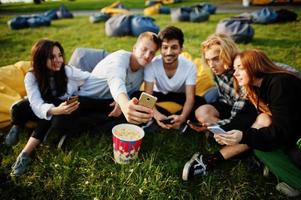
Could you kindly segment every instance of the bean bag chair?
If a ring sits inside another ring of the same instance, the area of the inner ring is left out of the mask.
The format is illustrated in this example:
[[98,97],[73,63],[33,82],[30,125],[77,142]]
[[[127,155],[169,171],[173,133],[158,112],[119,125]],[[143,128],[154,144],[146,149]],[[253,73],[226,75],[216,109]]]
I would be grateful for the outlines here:
[[278,9],[280,10],[276,10],[277,15],[277,19],[276,22],[287,22],[296,21],[298,16],[298,14],[292,11],[285,9]]
[[10,29],[14,30],[19,29],[27,28],[28,26],[27,20],[31,17],[28,16],[18,16],[12,19],[7,22]]
[[267,24],[276,22],[277,18],[277,13],[272,10],[273,9],[269,7],[265,7],[261,9],[253,12],[251,13],[253,22],[256,23],[263,24]]
[[159,4],[155,4],[151,6],[144,9],[144,14],[145,16],[149,16],[159,14],[159,9],[160,11],[161,4],[157,3]]
[[58,19],[57,12],[57,10],[56,9],[52,9],[52,10],[47,11],[44,13],[44,17],[45,16],[51,19],[51,20]]
[[129,14],[129,12],[125,7],[125,6],[118,1],[113,3],[112,4],[101,9],[101,12],[104,13],[111,15],[125,14]]
[[105,22],[105,31],[107,36],[123,36],[130,35],[132,34],[131,29],[131,18],[134,16],[130,15],[117,15],[113,16]]
[[217,7],[213,5],[204,3],[203,5],[202,3],[203,8],[201,8],[211,14],[215,14],[216,12]]
[[291,161],[289,157],[286,155],[282,149],[280,149],[273,151],[269,152],[265,152],[257,150],[254,150],[254,153],[257,158],[267,166],[270,171],[282,181],[283,181],[293,188],[298,190],[301,191],[301,170],[294,165]]
[[137,37],[142,33],[148,31],[153,32],[157,34],[159,32],[160,28],[154,23],[154,19],[149,17],[139,16],[133,16],[131,20],[131,30],[133,35]]
[[59,9],[58,9],[56,14],[57,14],[58,19],[67,18],[73,18],[73,14],[68,10],[66,6],[62,5],[61,5]]
[[183,8],[178,8],[171,11],[171,17],[172,21],[190,21],[190,14],[192,10],[192,8],[188,7],[181,7]]
[[103,13],[99,12],[101,13],[94,14],[89,17],[89,21],[92,23],[103,22],[107,21],[111,16],[110,15],[106,13]]
[[29,61],[21,61],[19,62],[18,62],[13,65],[11,65],[0,67],[0,97],[1,101],[0,106],[0,128],[2,128],[9,125],[11,120],[10,111],[11,106],[17,101],[26,96],[26,93],[24,83],[24,76],[31,66]]
[[86,71],[91,72],[97,64],[100,61],[108,55],[109,53],[105,51],[100,49],[86,48],[76,48],[73,53],[70,59],[68,64],[74,66],[83,70],[84,71]]
[[273,0],[251,0],[252,5],[265,5],[269,4],[273,2]]
[[216,33],[218,33],[225,34],[231,37],[235,42],[240,43],[246,43],[250,42],[253,38],[254,34],[255,33],[253,28],[250,23],[247,22],[243,20],[231,19],[225,19],[218,22],[216,29]]
[[159,13],[162,14],[170,14],[170,8],[166,6],[162,6],[162,4],[159,9]]
[[190,21],[193,22],[201,22],[208,21],[210,14],[210,13],[202,9],[196,8],[194,8],[192,12],[190,14]]
[[37,15],[30,17],[27,21],[29,27],[36,27],[45,26],[49,26],[51,25],[51,21],[50,18],[47,17],[42,15]]

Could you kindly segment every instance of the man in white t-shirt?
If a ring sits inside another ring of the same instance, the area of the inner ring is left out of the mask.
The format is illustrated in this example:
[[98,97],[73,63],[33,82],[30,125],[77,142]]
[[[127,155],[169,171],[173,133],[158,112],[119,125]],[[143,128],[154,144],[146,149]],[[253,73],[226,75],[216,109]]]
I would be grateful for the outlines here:
[[[186,122],[195,102],[195,95],[196,73],[197,75],[196,66],[191,61],[180,55],[182,51],[184,40],[183,32],[178,27],[170,26],[161,31],[158,35],[161,41],[161,50],[160,48],[161,55],[155,57],[151,63],[145,69],[144,75],[145,87],[145,92],[152,94],[158,98],[158,102],[163,101],[172,101],[181,104],[183,108],[180,113],[171,114],[157,107],[154,111],[154,117],[159,126],[167,129],[172,128],[178,129],[181,125]],[[171,118],[171,123],[164,123],[160,120]]]
[[134,91],[138,91],[143,80],[143,75],[144,67],[151,62],[160,46],[160,41],[155,33],[148,32],[143,32],[138,38],[133,48],[132,52],[121,50],[112,53],[100,61],[95,67],[92,72],[92,77],[80,88],[79,95],[97,99],[97,101],[94,101],[97,105],[104,104],[100,106],[107,108],[109,107],[108,102],[113,102],[114,110],[108,115],[116,117],[123,113],[128,122],[136,124],[147,123],[153,116],[153,110],[144,106],[138,105],[138,99],[134,97],[131,100],[129,97]]

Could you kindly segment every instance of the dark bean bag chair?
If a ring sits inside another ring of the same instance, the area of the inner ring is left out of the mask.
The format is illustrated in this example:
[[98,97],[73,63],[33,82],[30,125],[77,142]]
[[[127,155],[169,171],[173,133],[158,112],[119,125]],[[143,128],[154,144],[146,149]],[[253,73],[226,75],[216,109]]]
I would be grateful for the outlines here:
[[254,34],[255,33],[253,28],[250,23],[247,22],[243,20],[229,19],[225,19],[218,22],[220,23],[217,24],[216,33],[218,33],[225,34],[231,37],[235,42],[240,43],[246,43],[250,42],[253,38]]
[[252,19],[254,23],[263,24],[267,24],[276,22],[277,18],[277,13],[273,11],[273,9],[269,7],[265,7],[261,9],[253,12],[251,13],[252,15]]
[[159,9],[159,13],[162,14],[170,14],[170,12],[171,12],[169,7],[167,6],[163,6],[161,5]]
[[27,22],[29,27],[34,27],[49,26],[51,25],[51,21],[50,18],[47,17],[43,15],[35,15],[31,17],[27,20]]
[[92,23],[103,22],[107,21],[111,16],[109,14],[100,12],[101,13],[94,14],[89,17],[89,21]]
[[204,3],[203,5],[202,3],[203,8],[201,8],[211,14],[215,14],[216,12],[217,7],[211,4]]
[[156,33],[158,33],[160,29],[154,22],[154,19],[150,17],[138,16],[133,16],[131,19],[131,30],[133,35],[137,37],[138,36],[142,33],[148,31]]
[[61,5],[59,9],[58,9],[56,14],[57,14],[58,19],[65,18],[73,18],[73,14],[68,10],[66,6],[62,5]]
[[20,29],[27,28],[28,26],[27,20],[31,17],[28,16],[18,16],[12,19],[7,22],[9,27],[9,28],[14,30],[16,29]]
[[285,9],[278,9],[280,10],[276,10],[277,15],[277,19],[276,22],[287,22],[296,21],[298,16],[298,14],[292,11]]
[[58,19],[57,13],[57,9],[54,9],[47,11],[44,13],[44,17],[45,16],[51,19],[51,20]]
[[125,15],[121,14],[123,15],[116,15],[107,20],[105,24],[105,31],[107,36],[121,36],[132,35],[131,28],[131,18],[134,16],[130,15]]
[[208,21],[210,16],[210,13],[202,9],[196,8],[194,8],[192,12],[190,14],[190,21],[193,22],[201,22]]
[[171,17],[172,21],[190,21],[190,14],[192,10],[192,8],[188,7],[181,7],[183,8],[178,8],[171,11]]

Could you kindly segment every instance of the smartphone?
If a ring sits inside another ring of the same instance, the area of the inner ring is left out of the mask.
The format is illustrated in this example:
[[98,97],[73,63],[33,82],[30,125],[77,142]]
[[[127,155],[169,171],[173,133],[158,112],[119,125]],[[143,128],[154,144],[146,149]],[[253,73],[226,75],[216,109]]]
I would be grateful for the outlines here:
[[163,119],[159,121],[165,124],[173,124],[171,121],[174,119],[172,118],[165,118],[167,119]]
[[221,126],[215,125],[213,126],[209,126],[207,127],[209,131],[210,130],[212,133],[217,134],[227,134],[227,132],[220,127]]
[[144,107],[152,108],[154,107],[157,100],[157,97],[155,97],[147,93],[143,92],[142,92],[139,99],[139,105],[146,106]]
[[78,96],[70,96],[67,100],[67,105],[71,104],[78,101]]
[[190,124],[197,127],[202,127],[203,126],[200,122],[196,121],[190,121],[186,123],[189,124]]

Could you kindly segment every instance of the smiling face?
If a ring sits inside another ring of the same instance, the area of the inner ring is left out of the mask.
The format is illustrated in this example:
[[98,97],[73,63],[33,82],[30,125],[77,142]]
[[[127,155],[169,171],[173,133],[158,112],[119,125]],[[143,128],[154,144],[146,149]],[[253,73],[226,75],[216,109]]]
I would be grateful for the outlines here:
[[59,71],[63,65],[64,61],[63,55],[60,50],[57,46],[54,46],[52,52],[52,53],[47,59],[47,68],[52,71]]
[[144,67],[145,65],[149,64],[154,57],[158,48],[156,42],[155,44],[152,40],[144,38],[145,39],[142,39],[138,42],[135,45],[133,49],[133,53],[135,56],[139,65]]
[[178,57],[182,51],[182,49],[180,45],[178,40],[174,39],[170,40],[164,39],[162,42],[161,49],[161,53],[164,65],[165,64],[170,65],[176,63],[178,59]]
[[218,46],[217,45],[213,45],[205,51],[204,55],[205,57],[205,61],[211,69],[212,70],[214,74],[219,75],[223,74],[226,71],[225,64],[221,58],[220,57],[220,50]]
[[245,68],[242,66],[240,57],[238,55],[234,60],[234,71],[235,69],[234,75],[239,85],[240,86],[244,86],[249,84],[250,82],[250,78]]

